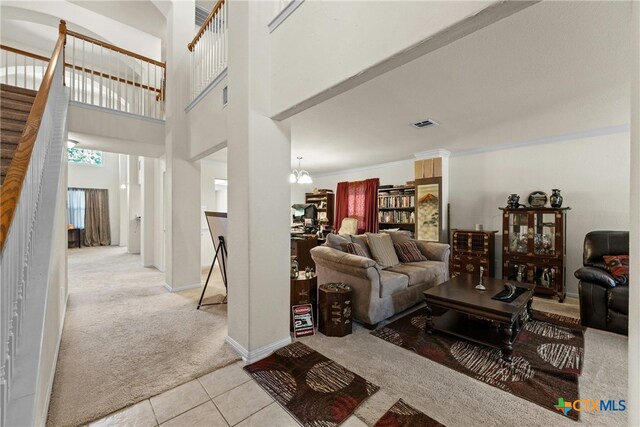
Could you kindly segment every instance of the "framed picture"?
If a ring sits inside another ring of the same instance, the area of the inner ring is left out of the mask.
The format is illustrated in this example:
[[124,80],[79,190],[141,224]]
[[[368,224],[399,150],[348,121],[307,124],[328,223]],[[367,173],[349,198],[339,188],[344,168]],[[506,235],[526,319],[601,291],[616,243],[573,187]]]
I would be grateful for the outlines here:
[[430,178],[417,179],[415,182],[416,191],[415,189],[416,229],[416,239],[421,240],[440,242],[442,235],[442,200],[441,196],[442,190],[442,177]]

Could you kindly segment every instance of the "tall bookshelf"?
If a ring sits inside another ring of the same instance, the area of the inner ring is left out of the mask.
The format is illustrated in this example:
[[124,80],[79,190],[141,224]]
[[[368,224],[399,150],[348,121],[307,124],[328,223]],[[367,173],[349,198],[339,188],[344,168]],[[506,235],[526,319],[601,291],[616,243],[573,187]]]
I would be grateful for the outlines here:
[[378,192],[378,212],[379,226],[380,230],[394,228],[415,232],[415,186],[382,186]]
[[320,220],[326,218],[328,222],[327,226],[334,227],[334,206],[335,196],[333,192],[328,190],[322,190],[316,193],[305,193],[305,203],[310,204],[315,204],[318,209],[318,219]]

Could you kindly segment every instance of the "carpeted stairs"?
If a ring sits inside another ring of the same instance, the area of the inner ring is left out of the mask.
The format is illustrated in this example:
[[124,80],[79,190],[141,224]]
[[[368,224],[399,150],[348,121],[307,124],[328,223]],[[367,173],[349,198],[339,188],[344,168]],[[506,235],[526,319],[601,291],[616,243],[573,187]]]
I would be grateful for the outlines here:
[[37,92],[32,90],[1,84],[0,87],[0,160],[0,185],[3,183],[14,155]]

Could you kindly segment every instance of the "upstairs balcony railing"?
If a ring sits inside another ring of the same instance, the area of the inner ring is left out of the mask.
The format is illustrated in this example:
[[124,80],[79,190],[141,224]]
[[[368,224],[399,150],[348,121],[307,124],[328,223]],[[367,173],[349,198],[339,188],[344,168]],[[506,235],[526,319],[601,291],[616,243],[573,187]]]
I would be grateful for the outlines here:
[[[162,120],[164,113],[163,103],[164,97],[165,64],[155,60],[67,29],[64,53],[65,61],[65,84],[70,90],[70,100],[136,115]],[[40,86],[49,58],[4,45],[0,45],[0,83],[36,90]]]
[[71,100],[137,115],[159,119],[163,117],[163,91],[165,71],[165,64],[121,48],[72,31],[67,31],[67,40],[65,50],[68,82],[71,92]]
[[228,51],[227,32],[227,5],[225,0],[219,0],[192,40],[187,47],[191,54],[191,67],[190,92],[192,101],[200,95],[212,82],[216,80],[227,67],[227,55]]

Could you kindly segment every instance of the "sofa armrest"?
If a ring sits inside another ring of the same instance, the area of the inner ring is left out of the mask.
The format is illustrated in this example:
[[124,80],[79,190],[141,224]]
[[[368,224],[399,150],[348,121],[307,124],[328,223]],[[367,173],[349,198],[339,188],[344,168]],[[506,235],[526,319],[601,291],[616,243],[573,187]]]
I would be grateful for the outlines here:
[[615,287],[617,283],[613,276],[607,272],[601,269],[593,267],[582,267],[575,272],[574,276],[580,280],[597,284],[604,286],[611,287]]
[[373,259],[346,253],[332,248],[321,246],[313,248],[310,252],[313,260],[317,265],[339,272],[367,279],[378,276],[379,278],[378,265]]
[[441,243],[433,242],[428,241],[416,240],[417,245],[422,254],[429,260],[439,261],[443,262],[448,265],[449,261],[450,249],[450,245]]

